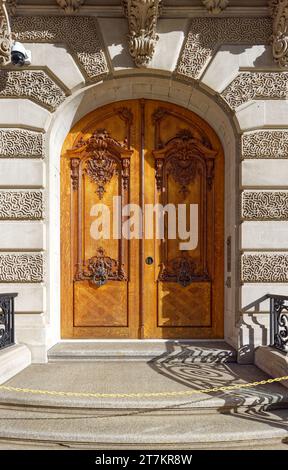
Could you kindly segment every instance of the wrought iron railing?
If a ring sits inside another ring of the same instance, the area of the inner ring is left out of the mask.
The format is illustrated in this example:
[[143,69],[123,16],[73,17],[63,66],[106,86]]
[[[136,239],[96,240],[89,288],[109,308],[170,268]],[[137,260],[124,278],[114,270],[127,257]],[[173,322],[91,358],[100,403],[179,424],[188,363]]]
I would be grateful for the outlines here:
[[14,299],[19,294],[15,293],[7,293],[3,294],[0,294],[0,349],[5,348],[14,344],[15,340],[14,315]]
[[259,311],[261,303],[268,300],[270,301],[270,345],[285,352],[288,352],[288,296],[270,294],[266,294],[253,302],[249,304],[242,309],[243,312],[247,312],[253,308],[257,311]]

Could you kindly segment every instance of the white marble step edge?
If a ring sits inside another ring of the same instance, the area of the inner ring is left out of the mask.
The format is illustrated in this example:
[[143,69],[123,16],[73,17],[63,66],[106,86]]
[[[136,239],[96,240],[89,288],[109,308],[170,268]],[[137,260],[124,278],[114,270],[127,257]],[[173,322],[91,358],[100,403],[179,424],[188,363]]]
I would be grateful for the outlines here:
[[[188,354],[190,348],[194,353],[194,358],[195,362],[205,362],[202,357],[210,358],[210,362],[236,362],[236,353],[235,349],[223,341],[173,341],[169,340],[165,341],[145,342],[139,340],[139,342],[122,340],[122,342],[104,341],[99,341],[94,343],[78,342],[60,342],[53,346],[48,352],[48,358],[49,362],[67,361],[112,361],[119,360],[123,361],[148,360],[169,353],[170,356],[181,354],[181,346],[185,348]],[[171,346],[174,350],[169,352]],[[183,354],[185,354],[185,350],[182,350]]]
[[16,344],[0,350],[0,385],[2,384],[20,372],[31,364],[31,353],[27,346],[20,344]]
[[277,415],[266,413],[264,421],[262,413],[258,416],[254,414],[250,416],[245,413],[241,414],[221,415],[191,416],[187,415],[180,418],[175,409],[175,416],[157,416],[128,414],[120,416],[92,417],[88,416],[80,417],[72,413],[66,414],[54,412],[46,413],[19,411],[11,410],[0,412],[0,441],[6,439],[30,440],[30,442],[45,441],[59,443],[82,443],[130,445],[176,444],[229,443],[246,443],[250,441],[261,442],[277,438],[279,443],[287,441],[288,436],[286,424],[287,420],[287,410],[278,410]]
[[[267,346],[259,346],[255,351],[255,361],[256,366],[275,379],[277,377],[288,376],[288,353],[283,352],[274,348]],[[282,385],[288,388],[288,380],[286,380],[281,382]]]

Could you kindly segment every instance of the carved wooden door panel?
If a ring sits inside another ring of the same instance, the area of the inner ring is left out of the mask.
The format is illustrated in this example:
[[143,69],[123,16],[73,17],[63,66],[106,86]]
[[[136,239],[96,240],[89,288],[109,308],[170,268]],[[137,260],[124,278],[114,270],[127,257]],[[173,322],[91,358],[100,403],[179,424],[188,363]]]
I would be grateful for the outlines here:
[[[61,172],[62,233],[61,237],[62,259],[62,337],[81,337],[85,338],[102,337],[137,337],[139,333],[138,329],[139,279],[139,240],[126,240],[121,235],[113,233],[116,219],[122,216],[123,207],[130,202],[139,203],[139,123],[140,123],[138,102],[131,102],[105,107],[95,113],[87,116],[73,129],[64,145]],[[103,227],[97,225],[102,206],[103,216],[108,215],[102,222]],[[103,238],[97,239],[97,233],[103,228]]]
[[[224,161],[220,142],[210,127],[194,114],[174,105],[148,100],[132,100],[103,107],[82,119],[71,131],[64,144],[61,165],[61,231],[62,337],[69,338],[214,338],[223,337],[223,171]],[[140,234],[128,237],[123,227],[136,210]],[[157,207],[162,207],[163,224],[162,233],[157,224],[161,221],[155,216]],[[152,207],[152,221],[148,217],[147,207]],[[127,204],[132,204],[132,213],[127,212]],[[103,232],[99,239],[99,228]]]
[[[161,204],[165,207],[170,207],[165,216],[163,240],[145,240],[145,256],[154,258],[155,262],[144,269],[145,298],[144,302],[145,306],[143,332],[143,337],[166,338],[223,338],[223,299],[224,287],[223,274],[224,184],[224,160],[221,145],[217,137],[210,127],[197,116],[183,109],[172,105],[151,101],[145,103],[145,116],[146,140],[145,178],[148,182],[155,178],[155,186],[145,184],[145,204]],[[174,207],[176,211],[176,234],[170,233]],[[185,243],[185,229],[191,232],[190,243]]]

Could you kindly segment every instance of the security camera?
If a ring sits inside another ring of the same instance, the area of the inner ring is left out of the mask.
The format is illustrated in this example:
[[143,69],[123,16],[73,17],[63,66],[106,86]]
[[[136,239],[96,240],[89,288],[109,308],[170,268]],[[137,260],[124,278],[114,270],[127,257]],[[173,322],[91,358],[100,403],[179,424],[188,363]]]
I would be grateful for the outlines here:
[[19,42],[14,42],[14,43],[11,49],[11,61],[13,65],[21,66],[30,65],[31,63],[32,58],[31,51],[25,49],[25,47]]

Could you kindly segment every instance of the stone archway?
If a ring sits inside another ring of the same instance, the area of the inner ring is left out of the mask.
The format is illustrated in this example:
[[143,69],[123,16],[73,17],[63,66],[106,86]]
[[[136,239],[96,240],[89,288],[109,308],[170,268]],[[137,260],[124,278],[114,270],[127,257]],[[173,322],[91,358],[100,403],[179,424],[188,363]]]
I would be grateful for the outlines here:
[[[136,76],[132,77],[115,79],[83,89],[67,100],[56,112],[48,133],[49,137],[48,143],[50,154],[49,174],[50,188],[50,228],[50,235],[49,239],[50,249],[49,267],[51,280],[49,293],[51,318],[51,345],[60,340],[60,295],[59,291],[60,279],[60,244],[59,177],[61,147],[66,136],[75,123],[88,113],[101,106],[119,100],[138,98],[158,99],[177,104],[191,110],[208,122],[218,135],[224,148],[225,160],[225,239],[232,235],[235,242],[231,247],[231,255],[232,265],[237,269],[236,257],[237,223],[236,207],[237,197],[235,186],[238,176],[237,172],[236,133],[231,118],[219,105],[216,101],[203,91],[192,89],[189,85],[161,77]],[[225,339],[236,345],[237,341],[237,330],[235,326],[235,313],[238,309],[237,300],[237,286],[225,287],[225,305],[224,309],[225,331]],[[225,278],[229,275],[225,265]]]

